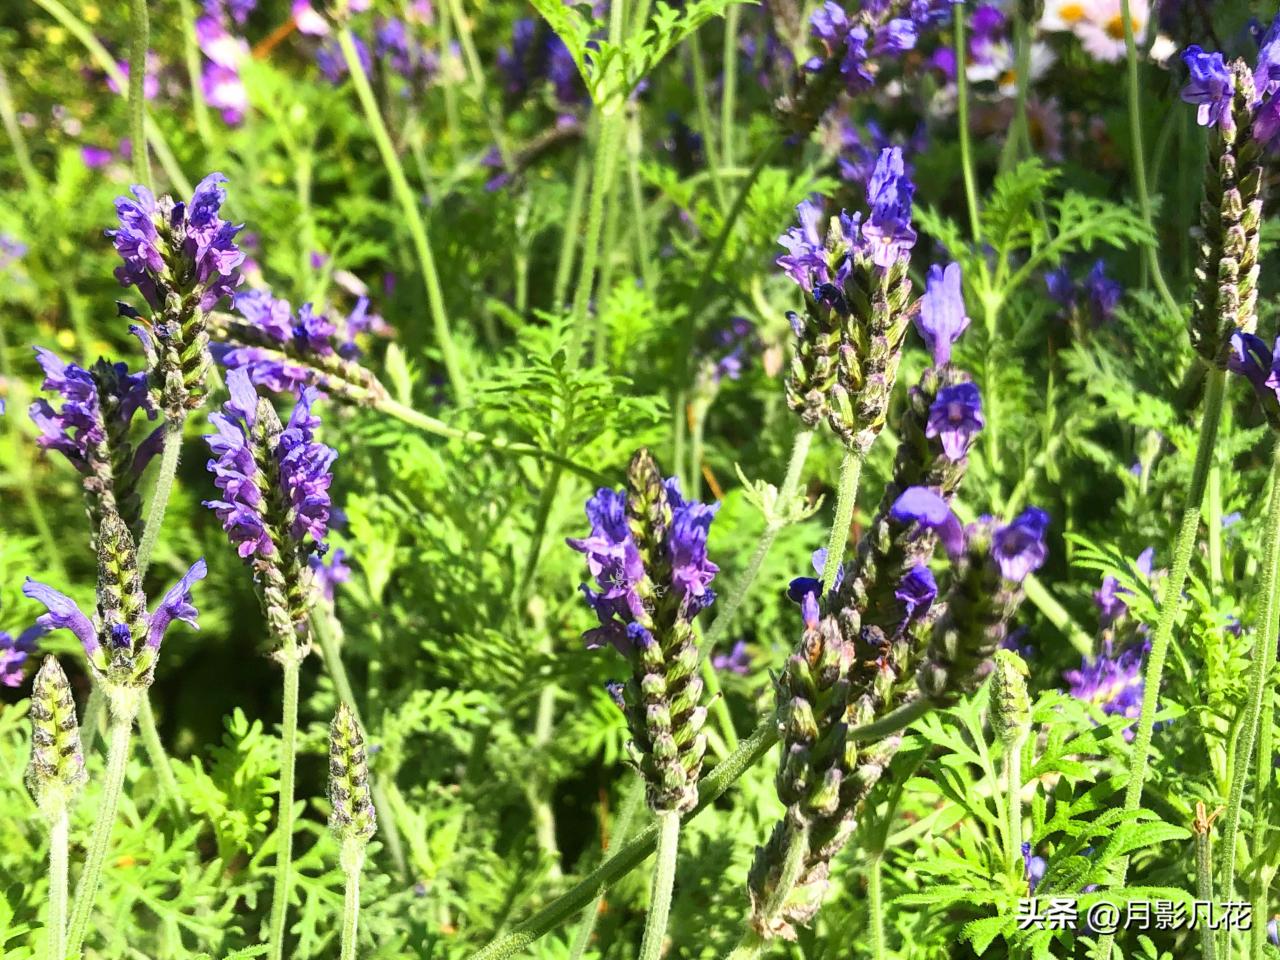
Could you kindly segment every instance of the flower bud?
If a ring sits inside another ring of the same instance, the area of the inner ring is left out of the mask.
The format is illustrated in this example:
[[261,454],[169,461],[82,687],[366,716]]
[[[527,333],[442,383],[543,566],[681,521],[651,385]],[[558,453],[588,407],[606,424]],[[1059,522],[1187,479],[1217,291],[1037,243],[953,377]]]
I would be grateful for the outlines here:
[[25,783],[41,812],[52,818],[59,816],[76,796],[87,779],[74,701],[67,678],[55,657],[47,656],[33,681],[30,711],[32,727],[32,748]]
[[372,799],[364,738],[352,710],[344,703],[340,703],[330,727],[329,766],[330,770],[329,795],[332,810],[329,822],[330,828],[339,839],[366,843],[376,833],[376,814]]
[[1015,652],[1001,649],[994,655],[994,668],[990,690],[992,725],[999,739],[1007,745],[1017,743],[1029,733],[1031,724],[1031,707],[1026,680],[1028,673],[1025,661]]

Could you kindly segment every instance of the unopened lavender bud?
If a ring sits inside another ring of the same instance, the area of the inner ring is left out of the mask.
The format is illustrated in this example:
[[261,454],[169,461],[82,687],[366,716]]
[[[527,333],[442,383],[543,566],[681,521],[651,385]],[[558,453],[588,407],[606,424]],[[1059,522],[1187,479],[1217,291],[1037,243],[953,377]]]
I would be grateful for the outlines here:
[[345,703],[340,703],[330,726],[329,761],[329,796],[332,810],[329,821],[330,828],[340,840],[354,840],[364,844],[376,833],[376,814],[372,798],[364,737],[353,712]]
[[1030,730],[1031,720],[1031,705],[1027,687],[1028,670],[1025,662],[1016,652],[1000,649],[994,654],[994,667],[990,689],[992,726],[999,739],[1006,744],[1016,743],[1024,738]]
[[48,655],[34,678],[29,713],[32,725],[32,750],[26,774],[26,786],[37,805],[46,816],[55,818],[65,811],[88,779],[82,750],[74,701],[67,677],[54,657]]

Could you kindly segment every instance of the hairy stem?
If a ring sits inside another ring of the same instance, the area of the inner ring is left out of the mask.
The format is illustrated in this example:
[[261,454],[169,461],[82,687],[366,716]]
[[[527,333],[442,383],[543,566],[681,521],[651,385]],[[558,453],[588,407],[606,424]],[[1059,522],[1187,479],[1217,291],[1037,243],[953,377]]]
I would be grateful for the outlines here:
[[650,903],[639,954],[639,960],[657,960],[661,954],[667,928],[674,884],[680,829],[680,816],[678,812],[665,812],[657,816],[656,854],[650,890]]
[[847,449],[842,459],[834,520],[830,533],[822,578],[823,595],[829,596],[844,557],[855,506],[861,470],[865,457],[863,452]]
[[430,240],[419,202],[410,186],[356,49],[350,30],[345,28],[338,33],[338,40],[358,98],[390,179],[393,191],[399,203],[417,255],[432,319],[434,334],[455,397],[460,404],[469,399],[469,389],[462,370],[460,358],[452,333]]
[[883,858],[880,853],[869,858],[867,879],[868,883],[868,930],[872,960],[884,960],[885,956],[884,908],[882,886]]
[[[1264,535],[1263,559],[1259,586],[1260,602],[1257,607],[1260,622],[1257,629],[1258,641],[1252,652],[1253,660],[1236,749],[1232,762],[1232,772],[1222,836],[1222,866],[1220,879],[1223,896],[1229,899],[1235,896],[1236,841],[1244,795],[1265,698],[1269,695],[1267,680],[1276,659],[1277,636],[1280,631],[1280,442],[1276,442],[1273,457],[1270,498]],[[1263,794],[1270,776],[1254,785],[1259,797]],[[1255,857],[1262,853],[1260,848],[1251,852]]]
[[78,959],[86,935],[101,877],[126,773],[132,736],[133,719],[113,716],[110,728],[110,741],[106,771],[84,866],[77,887],[67,937],[66,957]]
[[[1265,694],[1259,734],[1252,829],[1250,835],[1250,849],[1255,857],[1260,857],[1265,848],[1266,835],[1271,825],[1269,815],[1269,794],[1275,775],[1273,749],[1274,693],[1269,687]],[[1254,924],[1250,937],[1250,960],[1265,960],[1267,933],[1267,924],[1264,920],[1268,910],[1268,892],[1275,869],[1274,864],[1263,862],[1256,869],[1250,887],[1250,897],[1253,907]]]
[[142,535],[137,548],[137,561],[140,574],[144,574],[148,567],[155,547],[172,491],[181,451],[182,439],[182,424],[166,423],[164,430],[160,463],[149,502]]
[[344,840],[341,861],[345,880],[344,903],[341,933],[340,960],[355,960],[360,902],[360,881],[364,855],[363,844],[358,840],[350,838]]
[[722,66],[723,75],[720,126],[720,142],[721,162],[726,169],[734,166],[734,123],[739,56],[738,48],[741,12],[741,4],[731,4],[725,14]]
[[708,655],[731,627],[737,613],[749,592],[772,546],[781,530],[790,522],[787,511],[797,492],[803,468],[809,452],[814,434],[812,430],[801,430],[795,437],[785,476],[777,497],[777,514],[767,520],[765,528],[742,574],[735,580],[702,643],[702,654]]
[[[1181,606],[1183,591],[1200,521],[1200,513],[1223,406],[1226,372],[1213,367],[1206,375],[1205,401],[1195,461],[1182,516],[1173,546],[1173,557],[1169,575],[1162,589],[1160,611],[1143,680],[1143,700],[1133,744],[1124,807],[1127,812],[1136,811],[1140,804],[1147,772],[1154,719],[1165,661],[1175,622]],[[1108,934],[1099,939],[1096,955],[1101,960],[1109,960],[1115,934]],[[1130,859],[1122,857],[1116,877],[1117,885],[1124,886]]]
[[46,953],[48,960],[66,960],[66,934],[68,887],[68,848],[69,818],[65,806],[50,823],[49,838],[49,890],[46,929],[47,934]]
[[279,780],[277,841],[275,874],[269,933],[269,958],[279,960],[283,957],[289,897],[292,885],[292,848],[294,817],[294,780],[297,740],[300,658],[295,642],[291,639],[283,652],[283,709],[281,731],[281,767]]
[[[1214,903],[1214,888],[1212,874],[1212,823],[1205,823],[1203,833],[1197,825],[1195,854],[1197,877],[1197,897],[1201,902]],[[1217,932],[1208,924],[1203,924],[1201,931],[1202,960],[1216,960],[1216,944]]]
[[145,698],[139,706],[138,719],[138,728],[153,771],[157,779],[161,798],[174,812],[180,812],[184,809],[175,775],[159,734],[150,700]]
[[1006,861],[1013,876],[1021,876],[1022,813],[1021,805],[1022,771],[1022,750],[1025,740],[1025,736],[1019,736],[1016,740],[1008,744],[1004,759],[1006,779]]
[[587,192],[590,166],[584,157],[580,156],[575,163],[574,176],[567,215],[565,219],[553,290],[552,306],[554,310],[560,310],[564,308],[574,261],[574,253],[579,239],[578,235]]
[[[617,852],[625,841],[630,830],[632,822],[643,803],[645,791],[644,781],[637,777],[629,786],[605,850],[606,859]],[[590,942],[604,897],[603,889],[584,910],[572,942],[569,960],[581,960]]]
[[131,13],[130,74],[128,90],[130,126],[133,149],[134,172],[138,182],[149,189],[153,187],[149,154],[145,132],[145,118],[146,114],[144,92],[146,72],[146,58],[149,42],[149,17],[146,0],[131,0]]
[[192,103],[192,108],[197,130],[202,142],[208,147],[213,136],[208,107],[203,94],[201,73],[200,52],[195,31],[195,14],[193,10],[191,0],[179,0],[179,12],[183,22],[184,63],[187,71]]

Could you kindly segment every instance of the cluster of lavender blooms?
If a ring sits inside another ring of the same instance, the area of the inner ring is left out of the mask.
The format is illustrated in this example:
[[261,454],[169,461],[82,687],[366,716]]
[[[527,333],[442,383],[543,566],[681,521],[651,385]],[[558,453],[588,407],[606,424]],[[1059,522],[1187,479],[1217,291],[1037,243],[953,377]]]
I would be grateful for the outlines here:
[[707,535],[718,506],[684,500],[675,477],[664,480],[652,456],[643,448],[631,459],[625,491],[601,488],[587,502],[586,513],[592,529],[588,537],[568,540],[569,546],[585,555],[588,571],[599,590],[584,583],[581,590],[601,623],[583,636],[590,650],[610,644],[629,661],[633,675],[624,683],[610,683],[610,692],[624,712],[632,735],[632,758],[645,779],[649,805],[655,812],[686,812],[698,803],[698,781],[705,749],[703,684],[698,672],[699,652],[692,624],[697,615],[715,600],[710,584],[719,570],[707,554]]
[[1190,331],[1193,345],[1205,363],[1226,368],[1229,354],[1250,353],[1250,348],[1231,344],[1232,338],[1253,336],[1257,321],[1258,252],[1265,183],[1262,155],[1280,145],[1280,20],[1277,16],[1263,38],[1254,69],[1240,59],[1227,63],[1220,53],[1209,53],[1193,44],[1182,55],[1190,77],[1180,93],[1183,100],[1197,107],[1197,123],[1211,128],[1200,223],[1199,251]]
[[189,202],[175,201],[167,195],[157,199],[145,186],[133,185],[133,198],[119,197],[115,204],[120,227],[107,231],[123,262],[115,274],[122,285],[136,287],[150,307],[151,317],[145,321],[135,309],[121,304],[122,313],[139,321],[130,328],[138,337],[147,356],[151,389],[157,394],[158,404],[170,423],[181,423],[187,412],[201,406],[206,392],[205,378],[209,363],[207,316],[242,281],[238,270],[245,256],[234,241],[242,227],[222,219],[219,214],[226,197],[223,174],[213,173],[200,180]]
[[351,312],[340,320],[306,302],[295,313],[290,303],[264,290],[249,290],[234,298],[235,315],[217,314],[211,319],[210,331],[218,341],[212,348],[213,357],[229,370],[245,370],[254,384],[276,393],[295,393],[308,386],[357,402],[385,396],[385,390],[375,377],[357,362],[361,354],[358,339],[367,334],[382,334],[387,328],[381,317],[370,309],[369,298],[360,296]]
[[908,320],[911,289],[908,268],[916,234],[910,222],[914,186],[906,174],[901,149],[893,148],[882,151],[867,187],[868,217],[842,211],[823,236],[821,208],[814,201],[804,201],[796,208],[800,223],[778,239],[788,252],[776,261],[805,292],[806,315],[787,314],[798,341],[787,384],[787,402],[810,430],[825,420],[850,449],[866,452],[883,425],[895,379]]
[[36,650],[39,639],[44,635],[46,629],[37,623],[15,635],[8,631],[0,630],[0,686],[17,687],[23,682],[26,662]]
[[864,189],[873,176],[877,162],[884,151],[896,147],[902,150],[904,156],[904,176],[913,177],[912,165],[905,158],[923,152],[927,145],[927,132],[922,124],[908,137],[892,135],[873,119],[865,121],[861,129],[848,117],[842,116],[837,119],[833,132],[833,139],[838,150],[836,157],[837,170],[842,180],[849,185]]
[[330,488],[336,451],[315,439],[319,421],[312,411],[318,393],[312,388],[303,389],[286,425],[282,425],[272,404],[258,395],[248,373],[237,368],[226,375],[230,397],[220,412],[209,415],[216,433],[205,437],[214,456],[207,464],[222,497],[204,502],[217,516],[240,557],[252,565],[272,635],[291,651],[293,638],[306,633],[305,623],[312,598],[313,573],[308,558],[311,554],[324,554],[331,513]]
[[92,530],[97,530],[105,513],[116,514],[137,534],[140,520],[140,500],[137,489],[142,472],[159,447],[162,431],[159,427],[135,448],[130,444],[130,430],[135,414],[143,410],[150,420],[157,416],[145,373],[130,374],[124,363],[110,363],[101,359],[88,369],[64,361],[46,349],[36,348],[37,359],[45,374],[42,387],[59,395],[59,407],[42,398],[32,403],[29,413],[39,432],[36,442],[41,449],[58,451],[81,475]]
[[204,559],[197,560],[149,614],[138,568],[136,549],[131,533],[116,514],[106,514],[98,531],[98,577],[96,617],[90,619],[72,599],[44,583],[28,579],[22,589],[26,596],[43,604],[47,610],[36,622],[47,630],[67,629],[79,640],[95,678],[105,686],[113,711],[122,719],[131,719],[138,706],[139,696],[152,682],[161,644],[170,625],[177,619],[197,628],[197,612],[190,594],[195,583],[205,577],[207,569]]
[[[782,751],[776,786],[788,812],[756,855],[748,880],[752,909],[751,924],[759,936],[793,938],[821,907],[833,858],[853,832],[860,806],[897,750],[901,738],[894,735],[873,743],[858,743],[850,732],[918,700],[942,705],[975,688],[988,671],[990,659],[1008,636],[1008,625],[1021,602],[1021,582],[1046,560],[1049,516],[1033,506],[1005,525],[987,516],[965,527],[952,511],[951,501],[966,473],[968,452],[984,425],[979,388],[951,364],[953,346],[969,324],[959,264],[931,268],[919,303],[897,307],[902,318],[911,316],[934,361],[910,391],[897,431],[900,440],[891,479],[848,567],[837,571],[831,596],[823,596],[819,578],[793,579],[787,593],[801,605],[804,636],[776,685]],[[791,252],[778,263],[817,301],[834,301],[841,291],[828,292],[848,262],[832,253],[849,231],[847,214],[831,226],[837,240],[822,244],[813,215],[804,224],[784,241]],[[930,563],[939,544],[951,560],[950,582],[942,589]],[[801,844],[802,865],[791,889],[783,869]],[[861,341],[852,350],[884,349],[885,343]],[[815,571],[826,567],[826,550],[813,555]],[[827,397],[820,392],[809,401],[819,406]],[[829,336],[839,343],[842,334],[833,328]],[[803,336],[797,354],[807,353]]]
[[[428,81],[439,71],[439,59],[436,53],[422,44],[414,35],[416,25],[430,25],[433,18],[432,5],[426,0],[417,0],[408,7],[406,19],[395,17],[378,17],[373,24],[373,48],[360,35],[352,34],[352,42],[362,68],[366,74],[372,73],[376,65],[408,82],[402,93],[407,96],[416,87]],[[316,63],[322,74],[331,84],[338,85],[348,76],[348,67],[336,38],[332,37],[331,19],[338,20],[369,10],[368,0],[348,0],[341,10],[326,11],[328,16],[320,14],[305,0],[296,0],[292,7],[294,21],[300,33],[324,39],[315,52]]]
[[1059,305],[1070,318],[1087,317],[1091,326],[1100,327],[1112,319],[1125,290],[1120,283],[1107,276],[1105,262],[1100,258],[1093,265],[1082,281],[1074,281],[1066,264],[1045,274],[1045,285],[1050,298]]

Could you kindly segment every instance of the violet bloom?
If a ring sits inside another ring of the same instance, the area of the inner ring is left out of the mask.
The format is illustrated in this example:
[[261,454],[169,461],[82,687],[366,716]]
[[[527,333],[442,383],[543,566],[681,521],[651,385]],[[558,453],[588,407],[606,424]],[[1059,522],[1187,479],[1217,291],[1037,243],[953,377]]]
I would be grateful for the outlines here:
[[1049,297],[1064,308],[1070,308],[1074,305],[1075,297],[1075,285],[1065,265],[1046,273],[1044,277],[1046,287]]
[[971,319],[967,316],[962,290],[962,277],[960,265],[952,261],[944,268],[938,265],[931,266],[926,279],[926,290],[920,301],[920,308],[913,318],[916,328],[932,354],[935,366],[940,367],[950,362],[952,346],[969,325]]
[[1083,282],[1091,319],[1095,326],[1103,324],[1111,319],[1123,293],[1123,287],[1116,281],[1106,276],[1105,261],[1098,259]]
[[[1109,641],[1096,659],[1084,658],[1079,669],[1064,672],[1063,676],[1068,684],[1068,693],[1074,698],[1097,706],[1106,714],[1136,719],[1140,715],[1143,692],[1143,668],[1144,647],[1131,647],[1115,657]],[[1124,732],[1125,740],[1131,740],[1133,736],[1132,727],[1127,727]]]
[[0,685],[15,687],[20,685],[24,677],[24,667],[27,660],[37,647],[37,641],[46,631],[44,626],[37,624],[14,636],[6,631],[0,631]]
[[1047,863],[1043,857],[1033,856],[1030,842],[1022,842],[1021,847],[1021,852],[1024,863],[1024,876],[1028,884],[1029,894],[1034,894],[1037,887],[1047,871]]
[[888,268],[908,253],[915,243],[916,233],[911,226],[911,210],[914,186],[906,175],[901,148],[893,147],[882,151],[867,189],[867,202],[870,208],[870,214],[861,229],[862,238],[870,245],[873,262],[883,268]]
[[850,28],[850,23],[843,7],[832,0],[826,0],[823,5],[813,13],[810,19],[811,36],[820,43],[828,57],[834,56],[843,47]]
[[1042,565],[1047,556],[1047,548],[1044,542],[1050,519],[1046,512],[1036,507],[1029,507],[1009,524],[997,530],[993,536],[992,553],[1002,576],[1007,580],[1020,583],[1032,572]]
[[1228,360],[1228,370],[1247,379],[1260,395],[1264,392],[1273,364],[1273,352],[1261,338],[1251,333],[1237,331],[1231,336]]
[[1187,83],[1179,93],[1183,101],[1197,106],[1197,123],[1202,126],[1221,126],[1224,121],[1230,122],[1230,104],[1234,91],[1234,82],[1221,53],[1207,53],[1198,45],[1192,44],[1183,52],[1182,58],[1188,69],[1190,75]]
[[[146,51],[143,87],[145,100],[152,100],[159,94],[159,80],[156,70],[157,59],[153,50]],[[131,70],[131,64],[127,61],[118,61],[117,66],[124,80],[124,87],[117,83],[113,76],[106,76],[106,84],[111,93],[118,95],[127,95]]]
[[190,567],[187,572],[164,596],[149,615],[143,610],[138,627],[142,636],[133,636],[127,626],[118,624],[108,631],[103,624],[95,624],[70,598],[49,586],[28,578],[22,589],[24,595],[43,604],[47,611],[37,619],[37,624],[47,630],[68,629],[77,637],[87,655],[90,665],[98,674],[106,676],[111,667],[122,657],[132,660],[145,654],[152,664],[171,622],[177,619],[198,629],[198,612],[192,601],[191,591],[195,583],[207,575],[207,565],[202,557]]
[[269,558],[275,555],[285,537],[308,550],[324,553],[331,508],[329,490],[332,480],[331,466],[338,453],[313,438],[320,421],[311,410],[318,393],[311,387],[302,391],[285,427],[274,439],[264,439],[259,422],[259,399],[247,372],[238,369],[228,372],[227,384],[232,396],[220,413],[209,414],[217,433],[205,437],[215,457],[207,463],[222,499],[203,502],[217,515],[241,558]]
[[[798,577],[791,580],[787,592],[788,598],[797,603],[803,603],[807,596],[812,596],[816,599],[822,595],[822,579],[828,554],[828,550],[824,547],[816,550],[811,554],[811,564],[817,576],[813,577]],[[836,571],[833,586],[833,592],[838,591],[843,583],[845,572],[844,564]]]
[[998,7],[988,4],[983,4],[974,8],[971,19],[971,33],[969,41],[969,51],[972,62],[977,65],[990,66],[995,62],[998,47],[1005,39],[1005,16]]
[[316,555],[309,557],[308,562],[321,595],[329,604],[333,604],[337,585],[350,581],[352,571],[347,561],[346,550],[336,549],[330,556],[329,563],[325,563],[324,559]]
[[[189,203],[174,202],[165,196],[158,201],[144,185],[132,186],[133,199],[120,196],[115,203],[120,228],[106,231],[123,262],[115,271],[122,286],[135,285],[157,312],[165,305],[161,291],[188,282],[199,295],[200,310],[209,311],[241,282],[238,269],[245,257],[234,241],[242,227],[220,219],[219,212],[226,198],[224,174],[211,173],[198,183]],[[180,255],[190,268],[174,271],[166,262],[165,252],[172,257]]]
[[909,488],[900,495],[890,510],[890,518],[899,523],[916,523],[921,530],[929,530],[936,534],[947,552],[953,558],[958,557],[964,550],[965,536],[963,527],[945,500],[927,487],[916,486]]
[[1273,152],[1280,148],[1280,97],[1273,96],[1257,107],[1253,125],[1253,133],[1256,140],[1264,149]]
[[742,676],[750,675],[751,657],[744,640],[736,641],[728,654],[717,653],[712,658],[712,665],[717,670],[730,672]]
[[1260,42],[1257,64],[1254,73],[1254,81],[1256,94],[1260,100],[1271,97],[1280,91],[1280,16],[1275,16]]
[[1127,613],[1128,609],[1126,602],[1122,599],[1120,595],[1130,592],[1119,585],[1119,581],[1114,576],[1106,575],[1103,579],[1101,587],[1093,593],[1093,598],[1099,610],[1100,625],[1105,628],[1118,620]]
[[812,293],[815,285],[830,282],[831,278],[823,230],[822,206],[813,200],[807,199],[797,204],[796,211],[799,222],[797,226],[791,227],[777,241],[787,249],[788,253],[778,257],[775,262],[805,291]]
[[886,54],[897,55],[915,48],[917,32],[915,23],[911,19],[897,18],[891,20],[876,30],[872,51],[876,55]]
[[981,399],[978,387],[970,382],[963,382],[941,388],[929,410],[925,433],[928,438],[939,438],[946,458],[954,462],[965,457],[975,437],[985,424],[981,408]]
[[910,621],[927,611],[935,599],[938,591],[936,580],[928,567],[923,564],[917,564],[904,576],[895,589],[895,597],[903,606],[906,620]]
[[83,144],[80,150],[82,161],[89,170],[101,170],[111,163],[115,156],[109,149],[89,144]]

